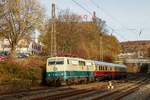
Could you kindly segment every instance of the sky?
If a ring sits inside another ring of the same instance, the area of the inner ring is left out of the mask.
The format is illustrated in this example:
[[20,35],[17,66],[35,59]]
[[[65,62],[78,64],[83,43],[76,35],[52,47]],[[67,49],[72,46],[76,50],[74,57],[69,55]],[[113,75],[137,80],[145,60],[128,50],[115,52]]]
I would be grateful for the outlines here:
[[[129,41],[146,40],[150,40],[150,0],[73,0],[77,2],[85,8],[92,13],[94,11],[96,12],[96,16],[102,19],[103,20],[105,20],[108,27],[107,28],[111,34],[115,35],[118,39],[120,41]],[[84,10],[76,4],[71,0],[55,0],[56,6],[56,15],[60,10],[60,9],[64,10],[66,9],[70,9],[70,11],[81,15],[83,16],[86,15],[89,17],[87,18],[91,18],[91,16],[88,12]],[[45,10],[46,15],[50,18],[51,16],[51,4],[53,0],[40,0],[41,4]]]

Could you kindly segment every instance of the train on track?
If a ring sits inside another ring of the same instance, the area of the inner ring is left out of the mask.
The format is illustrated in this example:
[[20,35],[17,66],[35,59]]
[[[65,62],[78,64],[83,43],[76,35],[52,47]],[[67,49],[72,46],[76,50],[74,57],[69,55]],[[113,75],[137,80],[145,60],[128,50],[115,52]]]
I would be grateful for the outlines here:
[[102,79],[116,79],[125,78],[126,76],[127,69],[125,65],[121,64],[117,64],[105,62],[99,61],[90,60],[86,60],[81,58],[67,57],[52,57],[47,59],[46,72],[46,78],[47,84],[52,85],[56,85],[58,86],[64,84],[68,85],[71,84],[87,83],[90,82],[98,81]]

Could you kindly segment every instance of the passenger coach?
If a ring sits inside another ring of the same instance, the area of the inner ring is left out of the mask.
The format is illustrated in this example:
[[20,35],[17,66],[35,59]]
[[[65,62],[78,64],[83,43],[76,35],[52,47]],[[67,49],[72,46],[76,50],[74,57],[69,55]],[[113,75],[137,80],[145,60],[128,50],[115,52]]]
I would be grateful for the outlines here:
[[94,78],[95,76],[96,80],[103,79],[101,78],[114,79],[118,79],[126,77],[126,66],[121,64],[116,64],[104,62],[96,61],[94,61],[95,65]]

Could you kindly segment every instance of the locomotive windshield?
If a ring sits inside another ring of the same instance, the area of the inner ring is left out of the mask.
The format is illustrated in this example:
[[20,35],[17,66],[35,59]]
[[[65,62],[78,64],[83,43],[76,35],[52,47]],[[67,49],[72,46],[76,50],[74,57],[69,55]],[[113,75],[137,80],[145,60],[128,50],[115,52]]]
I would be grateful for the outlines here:
[[63,65],[64,64],[64,60],[62,59],[57,59],[53,60],[50,60],[48,63],[48,65]]

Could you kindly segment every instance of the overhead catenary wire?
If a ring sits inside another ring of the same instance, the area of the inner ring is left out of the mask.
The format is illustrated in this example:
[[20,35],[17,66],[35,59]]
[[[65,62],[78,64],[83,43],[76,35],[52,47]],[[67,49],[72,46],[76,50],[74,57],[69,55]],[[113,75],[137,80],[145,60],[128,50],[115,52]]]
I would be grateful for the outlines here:
[[[74,0],[72,0],[73,2],[81,8],[88,13],[93,17],[93,14],[87,9],[78,2]],[[125,37],[120,34],[116,34],[120,36],[119,37],[123,39],[123,40],[127,40]],[[114,30],[111,26],[107,25],[107,27],[109,27],[112,31],[116,33],[115,28]],[[100,8],[98,4],[97,6],[99,8]],[[95,4],[95,3],[94,2],[94,4]]]
[[[99,9],[103,11],[105,14],[106,16],[107,14],[109,18],[113,19],[113,22],[114,20],[117,24],[118,22],[118,26],[119,25],[124,29],[129,31],[133,33],[134,32],[138,33],[139,35],[139,30],[134,28],[130,28],[125,25],[119,21],[116,17],[113,16],[107,11],[101,7],[100,8],[99,4],[97,4],[94,0],[90,0],[92,3],[94,5]],[[126,41],[127,39],[125,37],[120,34],[120,36],[124,38]],[[115,30],[116,33],[118,31],[116,29],[112,29]],[[109,25],[109,27],[110,27],[110,26]],[[111,26],[111,28],[112,28],[112,27]],[[140,29],[140,31],[141,31],[141,30]]]
[[92,16],[93,16],[93,14],[83,6],[81,4],[74,0],[72,0],[73,2],[85,11]]
[[[78,2],[74,0],[72,0],[72,1],[85,11],[91,15],[93,18],[93,14],[87,9]],[[120,34],[116,34],[120,36],[119,37],[126,41],[127,39],[123,36]],[[107,27],[108,27],[112,30],[114,31],[112,32],[116,32],[117,31],[110,26],[108,24]],[[92,3],[100,9],[99,5],[94,2]]]
[[73,0],[72,0],[74,3],[84,10],[91,15],[94,15],[92,13],[79,3],[77,1]]
[[123,27],[127,30],[134,30],[136,29],[131,29],[129,28],[125,25],[120,22],[117,18],[113,16],[105,9],[101,7],[96,3],[95,4],[94,0],[91,0],[92,4],[96,6],[97,8],[101,10],[107,15],[109,16],[107,17],[110,17],[112,19],[122,27]]
[[[125,25],[119,21],[116,17],[112,16],[107,10],[99,6],[99,4],[93,0],[88,0],[92,2],[91,3],[99,9],[103,11],[105,14],[106,16],[107,14],[109,18],[110,17],[112,20],[113,18],[113,21],[117,22],[120,26],[126,30],[127,30],[133,33],[134,32],[138,33],[141,29],[140,30],[135,28],[130,28]],[[149,27],[148,30],[150,29]],[[100,3],[100,0],[99,1]],[[116,29],[115,28],[115,30],[116,30]]]
[[[79,3],[77,1],[73,0],[72,1],[81,8],[88,13],[93,17],[94,17],[93,14],[94,13],[92,13]],[[100,55],[100,58],[103,62],[103,51],[102,53],[103,50],[99,50],[101,51],[100,54],[101,55],[102,55],[101,57]],[[100,37],[100,42],[101,40],[100,44],[101,46],[100,47],[102,47],[102,37]],[[101,49],[103,48],[99,48]],[[96,16],[95,15],[95,17],[96,17]]]
[[114,29],[110,26],[109,25],[105,25],[112,30],[112,31],[111,35],[112,33],[116,33],[116,35],[117,35],[124,40],[127,41],[127,40],[123,35],[119,33]]

